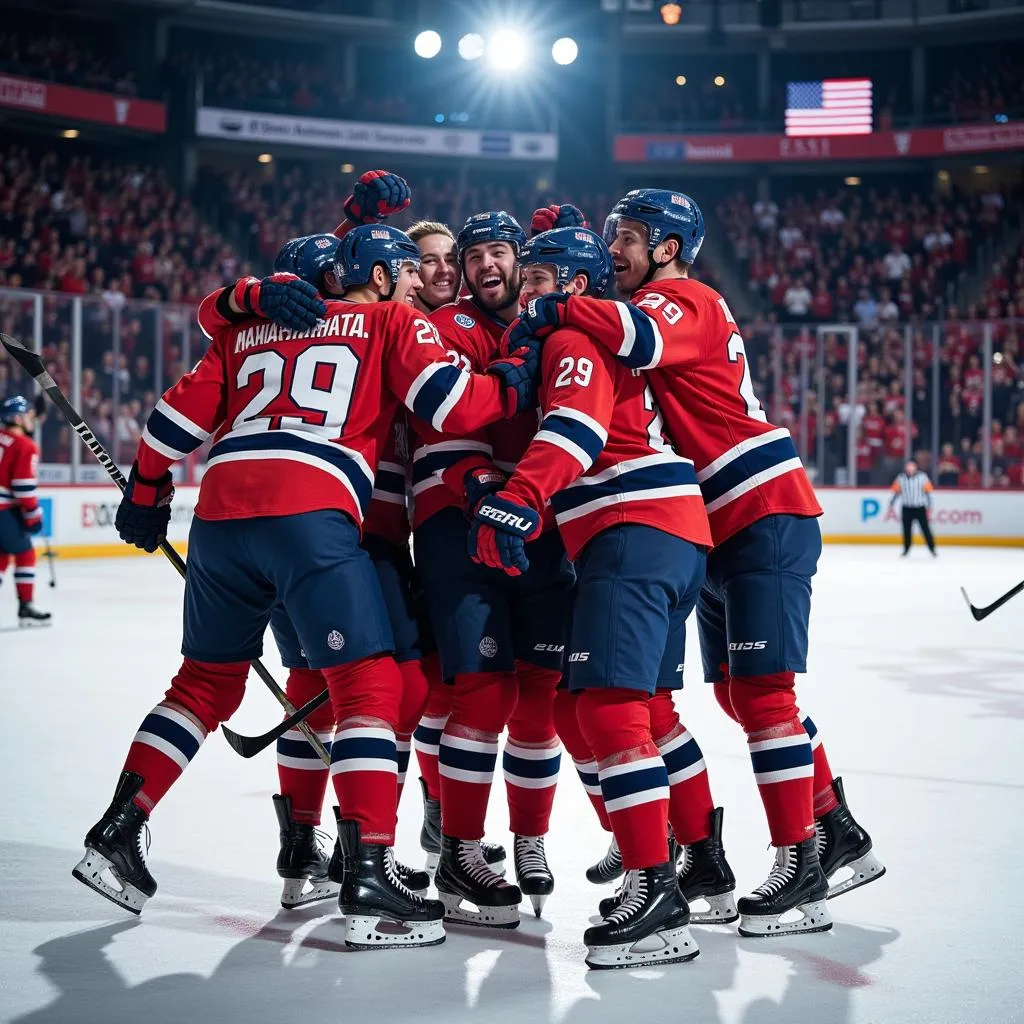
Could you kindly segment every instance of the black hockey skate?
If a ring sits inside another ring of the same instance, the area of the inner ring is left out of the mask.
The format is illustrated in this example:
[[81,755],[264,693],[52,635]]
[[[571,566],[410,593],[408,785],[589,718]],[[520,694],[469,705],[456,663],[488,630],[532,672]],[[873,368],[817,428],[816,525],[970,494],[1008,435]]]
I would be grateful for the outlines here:
[[[798,844],[777,848],[774,866],[766,881],[749,896],[741,898],[737,903],[740,916],[739,934],[748,937],[765,937],[797,933],[826,931],[832,929],[832,919],[826,904],[828,883],[819,863],[816,848],[816,839],[812,837]],[[799,912],[799,918],[783,921],[784,916],[792,916],[792,912]]]
[[[505,881],[487,864],[479,841],[464,840],[442,835],[441,853],[434,881],[439,896],[444,905],[446,920],[488,928],[517,928],[520,922],[518,907],[523,897],[520,888]],[[468,903],[473,907],[462,906]]]
[[604,857],[586,870],[586,879],[595,884],[607,884],[621,878],[624,872],[621,856],[617,842],[613,836],[607,851]]
[[[738,916],[734,893],[736,883],[734,875],[725,857],[722,836],[723,808],[715,808],[710,817],[711,832],[708,838],[686,847],[681,847],[683,854],[682,864],[678,873],[678,883],[691,908],[691,922],[696,923],[728,923],[736,920]],[[693,904],[697,899],[707,903],[708,910],[694,909]]]
[[[829,881],[828,899],[830,899],[876,880],[885,874],[885,868],[872,853],[872,839],[853,817],[848,808],[841,778],[835,778],[831,787],[840,804],[815,822],[817,849],[822,869]],[[843,878],[836,878],[846,868],[851,869],[849,874],[843,873]]]
[[[603,898],[599,903],[599,914],[602,919],[606,919],[629,896],[629,875],[627,871],[613,896]],[[684,849],[677,842],[670,831],[668,839],[668,859],[679,871],[679,861]],[[691,908],[691,921],[696,921]]]
[[[420,838],[421,849],[427,854],[426,871],[432,873],[436,870],[441,850],[441,818],[440,801],[429,797],[425,780],[419,779],[423,795],[423,823],[421,827]],[[481,841],[481,847],[485,861],[496,874],[503,877],[505,873],[506,852],[504,847],[498,844]]]
[[138,916],[146,901],[156,893],[157,885],[145,864],[141,841],[145,830],[148,849],[148,815],[132,802],[142,786],[143,778],[136,773],[122,772],[112,802],[101,819],[88,833],[85,839],[85,854],[72,871],[73,876],[114,903]]
[[546,898],[553,892],[554,880],[546,859],[544,844],[544,836],[533,837],[516,835],[514,839],[514,861],[517,882],[523,894],[530,899],[536,917],[540,918]]
[[694,959],[699,953],[699,947],[689,931],[690,911],[677,883],[675,862],[668,861],[650,868],[627,871],[622,901],[601,924],[588,928],[583,937],[588,949],[586,965],[594,969],[614,969],[683,962]]
[[31,602],[25,601],[20,601],[18,612],[18,624],[20,628],[29,628],[43,626],[47,626],[51,624],[52,617],[51,613],[41,611],[34,606]]
[[291,802],[288,796],[274,795],[272,798],[280,829],[280,850],[277,860],[277,874],[284,880],[280,903],[286,910],[337,896],[340,884],[329,876],[329,859],[321,847],[314,825],[294,822],[291,816]]
[[[346,945],[354,949],[367,950],[438,945],[446,940],[443,922],[445,908],[440,901],[422,899],[403,886],[397,875],[392,847],[362,843],[358,822],[340,819],[338,838],[343,860],[343,879],[339,896],[339,906],[346,919]],[[388,927],[380,929],[383,921]]]
[[[430,884],[430,877],[427,872],[404,864],[396,859],[394,861],[396,873],[400,882],[415,895],[422,897],[428,892]],[[331,880],[340,885],[344,878],[343,859],[340,842],[336,841],[328,867],[328,874]],[[341,815],[339,807],[335,804],[334,813],[340,836]]]

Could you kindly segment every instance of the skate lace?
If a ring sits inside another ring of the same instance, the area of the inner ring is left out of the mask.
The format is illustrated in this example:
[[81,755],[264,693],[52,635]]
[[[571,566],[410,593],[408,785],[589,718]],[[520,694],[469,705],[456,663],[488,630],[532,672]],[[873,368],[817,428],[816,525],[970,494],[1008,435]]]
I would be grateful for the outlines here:
[[485,859],[479,841],[462,841],[459,843],[458,858],[459,866],[474,883],[492,888],[496,888],[503,884],[503,880],[495,873]]
[[[142,827],[136,834],[136,847],[139,857],[145,862],[148,857],[151,841],[151,833],[147,823],[143,822]],[[143,849],[143,835],[145,838],[145,849]]]
[[534,874],[547,874],[549,869],[546,859],[543,836],[531,837],[516,835],[515,840],[515,859],[517,875],[528,876]]
[[777,851],[774,866],[765,882],[755,889],[753,894],[767,898],[775,895],[795,878],[796,866],[796,860],[793,847],[780,847]]
[[827,844],[827,837],[825,829],[820,820],[816,819],[814,823],[815,833],[815,843],[816,851],[820,859],[824,854]]
[[616,839],[613,837],[606,853],[598,865],[599,871],[618,870],[622,865],[621,854]]
[[635,869],[627,872],[623,884],[623,900],[616,909],[612,911],[606,920],[611,924],[620,924],[627,920],[641,909],[647,897],[647,880],[643,872]]
[[423,902],[422,898],[408,888],[400,875],[398,865],[392,848],[388,847],[385,852],[384,863],[385,875],[390,884],[411,900],[418,904]]

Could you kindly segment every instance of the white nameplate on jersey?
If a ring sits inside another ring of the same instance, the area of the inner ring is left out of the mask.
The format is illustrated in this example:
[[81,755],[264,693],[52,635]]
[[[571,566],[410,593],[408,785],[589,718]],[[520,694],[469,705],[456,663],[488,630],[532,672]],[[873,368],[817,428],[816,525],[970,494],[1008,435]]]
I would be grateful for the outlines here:
[[365,313],[345,313],[334,315],[318,322],[314,328],[299,332],[272,322],[241,330],[235,335],[234,350],[236,354],[257,347],[279,341],[313,338],[334,337],[351,337],[364,339],[368,337],[365,331]]

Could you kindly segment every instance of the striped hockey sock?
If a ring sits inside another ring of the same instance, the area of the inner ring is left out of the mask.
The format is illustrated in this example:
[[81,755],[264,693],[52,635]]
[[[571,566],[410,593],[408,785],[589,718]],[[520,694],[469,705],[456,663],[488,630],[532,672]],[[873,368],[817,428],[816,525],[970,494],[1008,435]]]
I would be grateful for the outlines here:
[[[298,728],[289,731],[278,739],[276,747],[280,794],[290,798],[293,819],[298,823],[318,825],[331,771]],[[322,672],[305,668],[291,668],[285,687],[286,695],[293,705],[299,708],[319,693],[327,684]],[[334,731],[333,706],[328,702],[316,710],[306,719],[306,723],[315,733],[329,752]]]
[[34,548],[30,548],[26,551],[15,555],[14,560],[15,564],[14,577],[18,601],[26,603],[33,601],[36,572],[36,554]]
[[813,758],[810,742],[799,719],[748,737],[748,747],[755,777],[767,817],[772,844],[777,847],[790,845],[801,842],[813,834]]
[[419,770],[431,799],[440,799],[440,791],[438,763],[440,737],[447,723],[452,703],[454,688],[441,680],[437,653],[425,656],[422,660],[424,672],[428,678],[429,690],[427,704],[413,734],[413,739]]
[[515,741],[510,734],[503,751],[503,767],[509,807],[510,830],[516,835],[533,836],[545,835],[548,831],[560,764],[561,750],[557,736],[553,736],[545,743],[535,745]]
[[385,725],[369,726],[353,724],[349,720],[338,726],[331,748],[331,777],[339,804],[346,819],[354,820],[359,824],[362,842],[371,844],[393,845],[395,836],[397,800],[397,757],[394,731]]
[[814,722],[809,716],[805,716],[801,722],[810,740],[812,749],[814,769],[813,797],[814,818],[819,819],[840,804],[832,788],[833,776],[822,741]]

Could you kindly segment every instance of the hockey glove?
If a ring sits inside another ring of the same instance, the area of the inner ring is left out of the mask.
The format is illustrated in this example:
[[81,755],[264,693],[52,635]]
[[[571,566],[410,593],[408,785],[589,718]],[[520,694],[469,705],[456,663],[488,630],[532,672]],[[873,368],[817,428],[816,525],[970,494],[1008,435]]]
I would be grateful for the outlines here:
[[361,175],[343,207],[346,219],[355,224],[365,224],[379,222],[407,208],[411,202],[411,190],[405,179],[394,173],[384,170],[372,170]]
[[26,533],[30,535],[37,535],[43,530],[43,517],[42,510],[37,508],[31,512],[22,512],[21,516],[23,528]]
[[586,220],[582,212],[575,206],[570,204],[553,205],[541,208],[534,211],[531,222],[531,236],[557,228],[586,226]]
[[472,518],[477,507],[482,500],[502,489],[508,478],[506,473],[494,466],[477,466],[467,471],[463,476],[464,494],[464,508],[467,514]]
[[527,571],[530,564],[525,552],[525,543],[539,534],[540,516],[533,509],[520,503],[503,490],[483,499],[476,509],[469,536],[469,554],[473,562],[501,570],[510,576],[518,576]]
[[559,291],[542,295],[529,301],[506,334],[506,341],[509,351],[513,352],[531,336],[538,339],[542,339],[567,323],[567,301],[569,296]]
[[254,284],[244,278],[235,285],[234,297],[240,308],[250,315],[264,318],[296,331],[312,329],[326,313],[326,307],[314,286],[289,273],[276,273]]
[[506,393],[506,406],[509,410],[509,415],[515,415],[533,406],[536,399],[536,384],[539,376],[540,360],[540,343],[532,336],[520,340],[515,351],[490,363],[486,368],[486,372],[500,377],[504,385]]
[[157,480],[148,480],[138,474],[137,461],[132,467],[127,484],[115,518],[115,526],[121,539],[129,544],[153,553],[165,539],[171,516],[171,502],[175,493],[170,472],[166,472]]

